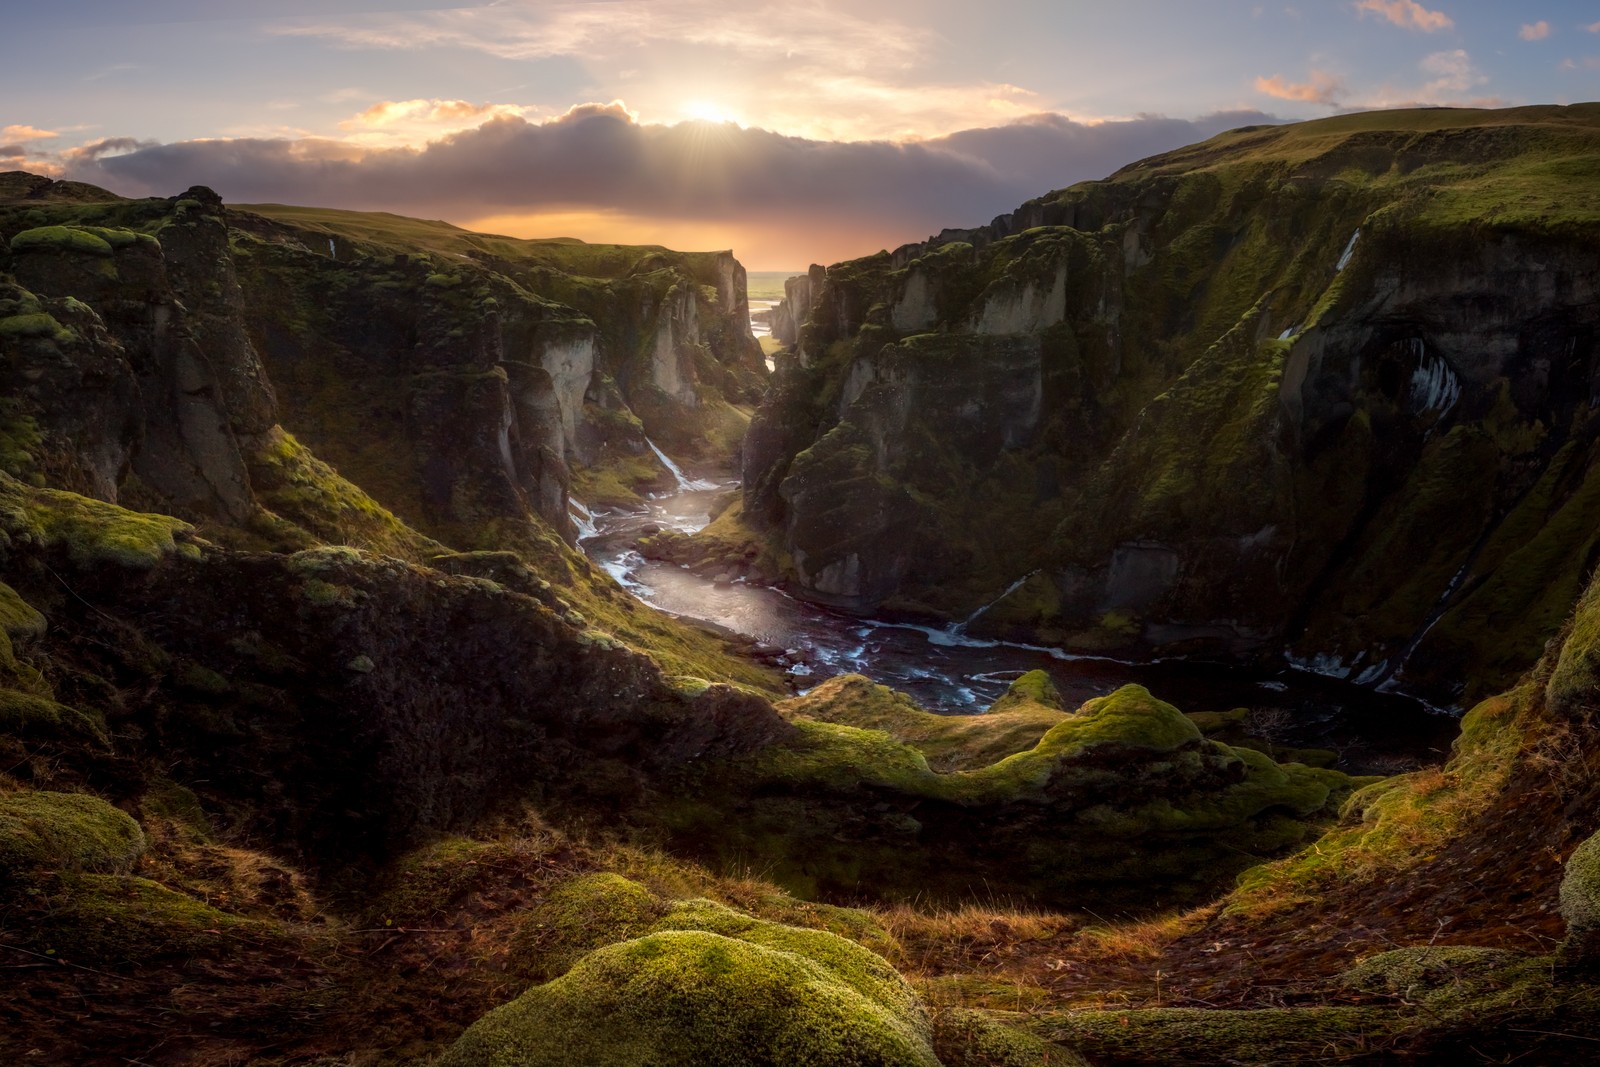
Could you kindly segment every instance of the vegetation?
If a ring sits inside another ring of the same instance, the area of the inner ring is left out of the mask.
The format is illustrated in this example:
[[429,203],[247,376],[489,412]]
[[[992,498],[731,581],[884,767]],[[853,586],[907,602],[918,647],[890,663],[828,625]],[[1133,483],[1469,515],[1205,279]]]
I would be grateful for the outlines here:
[[[1472,272],[1490,248],[1513,276],[1532,260],[1591,276],[1597,108],[1588,106],[1503,112],[1396,112],[1231,134],[1023,206],[1010,224],[830,268],[815,314],[759,411],[759,349],[744,343],[731,257],[475,235],[439,223],[292,207],[230,212],[209,189],[138,201],[22,174],[0,182],[0,956],[0,1052],[8,1062],[225,1064],[827,1063],[981,1067],[1180,1063],[1585,1061],[1597,1036],[1600,599],[1593,582],[1592,369],[1570,344],[1588,311],[1510,308]],[[1237,652],[1255,642],[1471,701],[1449,761],[1377,781],[1326,770],[1327,754],[1278,749],[1244,710],[1189,714],[1132,685],[1070,709],[1042,671],[1022,676],[985,714],[944,718],[859,675],[828,679],[800,696],[734,641],[638,606],[568,543],[567,498],[620,502],[661,476],[645,436],[689,458],[723,462],[746,436],[750,479],[698,539],[657,536],[645,548],[719,574],[788,575],[847,605],[875,598],[909,614],[969,623],[1086,648]],[[1545,369],[1462,367],[1446,310],[1465,300]]]

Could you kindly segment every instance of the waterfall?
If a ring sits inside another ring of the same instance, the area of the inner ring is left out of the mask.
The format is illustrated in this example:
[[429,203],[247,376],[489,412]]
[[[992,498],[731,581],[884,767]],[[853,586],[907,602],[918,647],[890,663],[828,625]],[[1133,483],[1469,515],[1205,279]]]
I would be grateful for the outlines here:
[[1428,351],[1421,337],[1408,340],[1409,354],[1418,361],[1410,382],[1410,406],[1414,414],[1421,415],[1430,412],[1447,413],[1459,399],[1461,388],[1460,381],[1446,360]]
[[577,538],[580,540],[598,535],[598,531],[592,511],[577,498],[569,496],[568,501],[569,513],[577,529]]
[[1036,570],[1024,575],[1008,585],[1004,591],[992,600],[977,609],[966,618],[950,627],[950,633],[955,634],[963,634],[969,625],[1001,602],[1040,572]]
[[700,479],[690,480],[678,465],[647,437],[645,441],[657,458],[668,470],[673,476],[680,490],[686,491],[699,490],[709,490],[718,488],[716,483]]
[[1340,257],[1336,265],[1336,272],[1341,271],[1348,265],[1361,232],[1359,226],[1351,236]]
[[336,259],[336,251],[334,239],[331,235],[328,240],[329,253],[330,257]]

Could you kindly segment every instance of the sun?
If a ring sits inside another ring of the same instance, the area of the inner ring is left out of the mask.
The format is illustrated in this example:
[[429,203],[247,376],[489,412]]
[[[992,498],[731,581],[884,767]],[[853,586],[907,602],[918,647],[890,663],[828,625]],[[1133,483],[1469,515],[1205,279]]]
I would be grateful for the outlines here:
[[738,122],[735,115],[728,109],[717,103],[705,100],[687,102],[682,109],[689,119],[714,123]]

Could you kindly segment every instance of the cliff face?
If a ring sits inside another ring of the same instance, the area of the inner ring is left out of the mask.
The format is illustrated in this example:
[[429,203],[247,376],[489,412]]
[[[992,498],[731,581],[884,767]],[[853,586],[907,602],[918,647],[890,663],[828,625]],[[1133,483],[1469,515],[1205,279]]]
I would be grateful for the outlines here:
[[704,451],[706,441],[743,431],[744,416],[732,405],[753,399],[766,373],[749,328],[743,269],[730,253],[677,253],[657,249],[489,238],[437,224],[342,212],[263,208],[269,214],[236,216],[234,251],[252,293],[249,326],[287,399],[293,429],[359,482],[429,529],[455,530],[531,509],[567,537],[572,534],[566,501],[573,468],[601,468],[619,462],[659,473],[645,440],[647,434],[675,451]]
[[1583,106],[1496,112],[1387,113],[1236,132],[1026,204],[991,224],[796,278],[789,295],[807,302],[773,394],[754,419],[745,461],[747,513],[769,522],[794,562],[788,578],[811,596],[844,606],[959,619],[1018,583],[976,626],[1093,651],[1282,655],[1369,683],[1394,679],[1443,703],[1461,702],[1464,667],[1492,689],[1530,663],[1571,605],[1592,563],[1595,370],[1598,109]]

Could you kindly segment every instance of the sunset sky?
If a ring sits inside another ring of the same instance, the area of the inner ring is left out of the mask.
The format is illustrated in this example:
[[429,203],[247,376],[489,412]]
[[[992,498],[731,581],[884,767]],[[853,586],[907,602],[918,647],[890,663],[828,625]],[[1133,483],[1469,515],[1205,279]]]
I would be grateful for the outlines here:
[[777,4],[660,0],[446,4],[429,0],[54,0],[7,4],[0,48],[0,170],[23,169],[92,182],[126,195],[168,195],[201,183],[233,202],[273,201],[401,212],[509,234],[658,243],[685,249],[733,248],[750,269],[800,269],[920,239],[945,226],[975,226],[1029,198],[1237,125],[1415,103],[1487,107],[1600,99],[1600,2],[1329,0],[1296,3],[1018,0],[790,0]]

